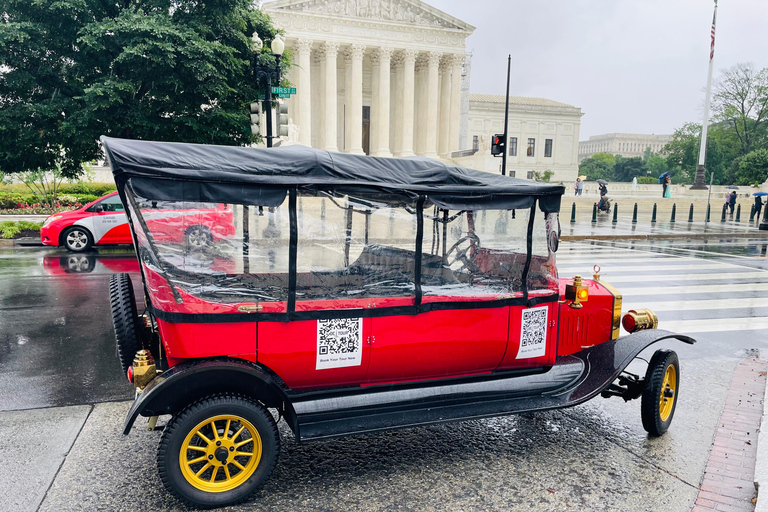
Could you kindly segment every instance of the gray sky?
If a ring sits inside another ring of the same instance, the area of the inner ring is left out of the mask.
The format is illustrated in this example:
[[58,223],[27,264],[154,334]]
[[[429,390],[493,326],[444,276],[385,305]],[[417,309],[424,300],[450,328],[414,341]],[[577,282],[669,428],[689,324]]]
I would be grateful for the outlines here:
[[[510,95],[545,97],[580,107],[583,112],[580,139],[585,140],[591,135],[615,132],[668,134],[687,121],[701,122],[709,52],[709,35],[714,5],[712,0],[425,0],[430,4],[476,27],[474,34],[467,39],[467,51],[473,51],[472,93],[505,94],[507,54],[512,54]],[[715,73],[739,62],[752,62],[759,68],[768,67],[768,0],[719,0],[715,57]]]

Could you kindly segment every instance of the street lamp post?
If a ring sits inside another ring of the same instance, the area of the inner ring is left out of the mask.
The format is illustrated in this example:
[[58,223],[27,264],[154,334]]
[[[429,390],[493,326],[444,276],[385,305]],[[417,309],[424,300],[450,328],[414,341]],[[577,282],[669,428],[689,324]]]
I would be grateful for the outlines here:
[[[281,73],[280,61],[283,53],[285,45],[279,35],[276,35],[272,41],[271,46],[272,52],[275,57],[275,67],[259,64],[257,53],[256,62],[254,68],[257,80],[264,78],[266,83],[265,98],[266,128],[266,147],[272,147],[272,80],[279,84]],[[255,31],[252,38],[254,50],[260,49],[263,44]]]

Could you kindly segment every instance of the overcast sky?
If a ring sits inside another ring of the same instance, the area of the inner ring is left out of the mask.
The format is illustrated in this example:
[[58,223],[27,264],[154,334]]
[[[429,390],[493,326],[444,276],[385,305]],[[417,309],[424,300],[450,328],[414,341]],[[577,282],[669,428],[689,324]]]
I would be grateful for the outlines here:
[[[615,132],[666,134],[688,121],[701,122],[709,52],[709,35],[714,5],[712,0],[425,0],[430,4],[476,27],[474,34],[467,39],[467,50],[473,52],[471,91],[477,93],[505,94],[507,54],[512,54],[510,95],[545,97],[580,107],[583,113],[580,139],[585,140],[591,135]],[[719,0],[714,73],[740,62],[751,62],[759,68],[768,67],[768,0]]]

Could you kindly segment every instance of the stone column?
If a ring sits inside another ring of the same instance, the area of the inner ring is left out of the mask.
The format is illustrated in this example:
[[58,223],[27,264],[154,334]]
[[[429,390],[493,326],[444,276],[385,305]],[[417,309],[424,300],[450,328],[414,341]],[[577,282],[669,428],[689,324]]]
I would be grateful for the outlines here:
[[401,107],[402,128],[401,133],[400,156],[406,157],[414,155],[413,149],[414,145],[414,84],[415,62],[418,51],[409,49],[403,52],[403,101]]
[[297,79],[298,113],[297,117],[299,129],[298,138],[300,143],[307,146],[311,146],[312,142],[311,87],[311,53],[312,41],[305,39],[299,39],[295,46],[298,57]]
[[443,59],[440,66],[441,72],[440,103],[438,132],[439,136],[438,147],[438,152],[440,156],[446,158],[450,156],[451,106],[451,89],[452,83],[451,76],[453,68],[451,55],[447,55]]
[[424,156],[434,158],[438,157],[437,147],[438,127],[438,121],[439,65],[442,53],[438,52],[429,52],[428,57],[427,83],[426,86],[426,134],[425,141]]
[[345,54],[347,66],[347,82],[349,86],[345,92],[346,98],[345,121],[345,149],[348,153],[363,155],[362,140],[362,119],[363,97],[363,56],[366,45],[354,44],[349,47]]
[[427,53],[422,53],[417,56],[415,64],[415,99],[414,106],[415,110],[414,145],[414,151],[416,155],[423,156],[425,155],[427,143],[427,119],[428,87],[429,57]]
[[325,99],[324,103],[325,135],[325,149],[329,151],[338,151],[337,112],[337,99],[338,95],[337,80],[337,56],[339,48],[339,43],[333,42],[326,42],[323,46],[325,54],[325,88],[324,93]]
[[461,96],[462,74],[462,66],[464,59],[464,55],[454,54],[452,60],[451,82],[450,103],[450,111],[448,151],[450,152],[460,150],[459,145],[459,135],[461,120]]
[[390,119],[390,131],[391,149],[394,156],[402,156],[402,116],[403,94],[403,80],[404,60],[402,52],[393,53],[391,64],[393,75],[393,82],[390,93],[391,105],[393,106]]
[[382,47],[377,49],[371,54],[372,70],[372,94],[370,151],[372,156],[391,157],[390,144],[390,122],[390,67],[393,48]]

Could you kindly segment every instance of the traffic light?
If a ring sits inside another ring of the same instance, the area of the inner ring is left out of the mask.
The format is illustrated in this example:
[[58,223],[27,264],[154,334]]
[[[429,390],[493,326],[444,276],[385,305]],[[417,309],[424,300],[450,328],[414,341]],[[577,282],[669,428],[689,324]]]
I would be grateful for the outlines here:
[[259,137],[263,136],[262,129],[263,125],[261,117],[262,117],[262,107],[261,102],[254,102],[250,104],[250,111],[251,129],[252,135]]
[[494,157],[495,156],[503,155],[505,151],[505,143],[503,134],[497,134],[492,136],[491,153]]
[[282,102],[278,104],[278,132],[280,137],[287,137],[288,135],[289,116],[288,115],[288,105]]

